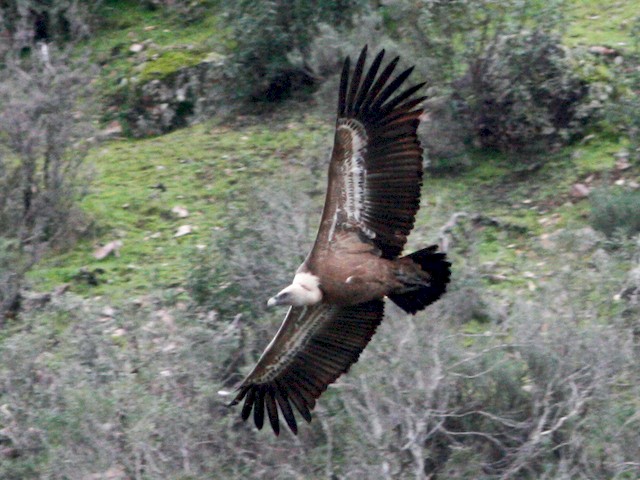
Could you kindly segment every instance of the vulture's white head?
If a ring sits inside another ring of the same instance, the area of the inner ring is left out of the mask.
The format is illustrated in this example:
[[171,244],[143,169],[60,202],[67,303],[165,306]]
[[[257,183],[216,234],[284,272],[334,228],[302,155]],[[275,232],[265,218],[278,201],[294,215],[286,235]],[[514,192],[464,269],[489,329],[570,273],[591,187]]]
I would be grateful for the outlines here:
[[294,306],[306,306],[315,304],[321,301],[322,297],[322,293],[319,287],[319,278],[309,273],[297,273],[294,278],[292,284],[285,288],[276,295],[268,300],[267,306],[285,305]]

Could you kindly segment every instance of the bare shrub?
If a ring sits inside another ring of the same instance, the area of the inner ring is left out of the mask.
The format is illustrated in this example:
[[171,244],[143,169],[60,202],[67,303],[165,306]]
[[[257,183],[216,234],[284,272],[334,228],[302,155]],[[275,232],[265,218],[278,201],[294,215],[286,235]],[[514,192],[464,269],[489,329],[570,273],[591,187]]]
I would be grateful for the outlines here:
[[290,283],[296,269],[304,259],[304,254],[310,247],[312,231],[308,213],[311,208],[309,198],[301,191],[288,189],[279,181],[272,181],[249,193],[245,202],[228,202],[226,229],[213,231],[211,248],[197,256],[189,280],[189,288],[196,302],[232,316],[241,311],[263,312],[267,298]]
[[[349,478],[421,478],[432,475],[445,478],[540,478],[615,477],[632,471],[638,437],[633,420],[632,398],[638,384],[626,376],[633,371],[633,343],[628,329],[620,330],[619,325],[599,325],[592,314],[580,324],[574,320],[590,307],[574,311],[583,297],[555,299],[555,290],[549,289],[533,302],[520,302],[513,305],[506,321],[499,324],[493,322],[475,334],[451,330],[449,311],[457,311],[450,296],[444,298],[423,315],[413,318],[391,312],[351,375],[344,377],[335,387],[341,394],[332,397],[321,420],[329,438],[341,438],[332,445],[333,473]],[[605,430],[616,440],[608,447],[611,456],[598,450],[606,440],[596,432],[604,424],[603,415],[613,421]],[[346,455],[351,460],[347,466],[336,460]],[[617,411],[615,421],[609,416]]]
[[45,2],[37,0],[8,0],[0,3],[0,39],[0,58],[10,51],[18,51],[22,49],[31,49],[36,42],[65,41],[87,38],[89,32],[90,10],[102,2],[84,2],[80,0],[54,0]]
[[16,242],[0,236],[0,327],[4,326],[4,317],[16,315],[20,307],[20,289],[25,273],[29,265],[22,265],[23,259],[19,254],[19,249],[16,244]]
[[7,57],[5,67],[0,73],[0,176],[0,236],[14,241],[13,248],[22,259],[19,263],[27,269],[37,261],[46,249],[64,247],[72,244],[82,225],[82,216],[75,203],[87,187],[86,173],[81,167],[86,154],[87,138],[91,130],[87,109],[89,75],[86,60],[74,63],[69,56],[53,49],[45,48],[40,52],[22,59]]
[[[634,301],[627,289],[636,284],[635,274],[615,275],[629,264],[628,258],[598,254],[590,262],[567,256],[568,268],[545,280],[536,291],[517,292],[517,300],[485,285],[474,273],[457,270],[450,293],[417,317],[407,316],[389,303],[385,320],[356,365],[324,394],[311,423],[295,437],[284,431],[278,439],[269,431],[258,432],[240,420],[237,409],[227,409],[228,394],[222,395],[252,363],[258,351],[274,334],[257,325],[246,308],[236,305],[233,318],[180,304],[168,305],[149,296],[115,309],[69,296],[57,297],[43,310],[25,315],[24,328],[3,339],[0,369],[0,442],[10,457],[0,463],[1,478],[24,478],[48,471],[48,478],[101,478],[119,475],[131,478],[211,478],[212,473],[225,478],[486,478],[490,479],[631,478],[637,470],[640,441],[638,423],[637,321],[628,321],[621,303]],[[254,235],[248,243],[230,244],[228,250],[236,263],[259,247]],[[272,191],[264,201],[280,202]],[[237,278],[252,286],[254,278]],[[251,289],[254,300],[264,293]],[[617,300],[611,294],[624,290]]]
[[[256,360],[274,334],[285,312],[281,310],[267,310],[266,303],[268,299],[291,282],[294,274],[311,245],[312,228],[309,224],[309,212],[312,208],[309,197],[299,190],[286,187],[293,181],[289,178],[286,185],[282,180],[272,180],[246,195],[246,202],[228,201],[226,229],[213,232],[211,245],[206,249],[195,254],[193,265],[188,278],[188,290],[200,310],[208,310],[215,321],[225,323],[233,320],[245,326],[245,354],[240,365],[247,367]],[[237,370],[234,377],[226,382],[229,387],[241,379]]]
[[208,322],[206,315],[190,315],[181,307],[171,308],[149,298],[142,300],[143,306],[130,306],[103,314],[101,306],[67,296],[53,301],[46,309],[24,319],[29,327],[5,340],[2,347],[3,361],[0,367],[0,400],[3,407],[0,425],[4,447],[12,449],[13,458],[0,461],[0,477],[5,478],[25,478],[45,472],[50,479],[110,478],[118,471],[122,477],[158,479],[173,478],[208,479],[212,476],[224,478],[309,478],[321,471],[322,456],[314,451],[314,445],[323,438],[311,428],[302,433],[300,440],[286,433],[275,439],[271,432],[256,433],[241,422],[236,411],[226,407],[227,398],[216,393],[244,361],[243,354],[247,353],[242,323]]

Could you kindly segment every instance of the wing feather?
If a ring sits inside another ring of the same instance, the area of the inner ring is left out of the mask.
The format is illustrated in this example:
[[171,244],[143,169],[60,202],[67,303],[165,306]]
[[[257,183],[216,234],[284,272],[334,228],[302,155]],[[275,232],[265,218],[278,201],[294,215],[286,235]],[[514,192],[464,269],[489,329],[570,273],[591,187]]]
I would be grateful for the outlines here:
[[[423,82],[409,88],[402,93],[397,96],[392,100],[388,102],[381,108],[381,113],[386,114],[391,111],[402,102],[410,97],[416,93],[427,84]],[[420,97],[420,102],[424,100],[427,97]],[[404,109],[404,106],[398,108],[400,110]]]
[[346,115],[352,115],[354,112],[355,102],[357,97],[357,93],[360,86],[360,82],[364,68],[364,64],[366,60],[367,46],[365,46],[362,50],[356,63],[351,83],[351,87],[348,94],[347,98],[346,107]]
[[346,104],[347,91],[349,80],[350,59],[348,56],[345,60],[343,67],[339,89],[338,108],[338,115],[342,116],[345,114]]
[[281,412],[287,424],[293,433],[297,435],[297,423],[291,405],[288,400],[286,392],[279,384],[276,384],[277,388],[275,393],[275,397]]
[[384,304],[382,300],[375,300],[354,306],[340,307],[321,303],[311,307],[292,307],[273,341],[269,345],[253,370],[240,385],[238,394],[230,405],[239,404],[243,399],[242,420],[247,420],[253,410],[255,426],[260,430],[264,424],[265,410],[272,428],[277,436],[280,430],[279,411],[293,433],[297,433],[297,424],[293,408],[308,422],[312,420],[310,411],[314,408],[316,399],[342,374],[346,372],[357,360],[383,318]]
[[371,110],[375,111],[380,109],[383,103],[400,87],[413,71],[415,67],[410,67],[398,75],[379,95],[371,106]]
[[360,238],[376,247],[384,258],[392,259],[399,256],[413,227],[420,200],[420,190],[422,183],[422,148],[416,134],[422,110],[418,106],[426,97],[414,97],[424,83],[403,89],[403,85],[414,70],[412,66],[393,77],[399,58],[395,58],[381,70],[384,51],[378,53],[368,70],[365,69],[367,47],[360,53],[351,78],[349,60],[345,60],[340,85],[338,114],[334,148],[329,169],[329,184],[322,218],[316,242],[307,262],[313,266],[316,251],[343,237],[335,234],[341,230],[357,231]]
[[[260,386],[260,387],[256,389],[256,394],[254,402],[254,422],[256,426],[259,430],[262,429],[264,420],[264,404],[265,390],[264,386]],[[245,405],[247,404],[248,397],[245,401]]]
[[371,65],[359,91],[358,97],[355,102],[354,109],[354,113],[358,113],[371,87],[376,76],[385,53],[385,51],[383,48],[378,54]]
[[269,385],[266,389],[265,403],[268,415],[271,426],[275,434],[279,436],[279,421],[278,410],[276,405],[275,390],[274,386]]
[[384,86],[395,69],[401,57],[395,57],[385,68],[381,74],[376,81],[363,103],[362,107],[363,111],[367,111],[372,101],[374,101],[380,91]]

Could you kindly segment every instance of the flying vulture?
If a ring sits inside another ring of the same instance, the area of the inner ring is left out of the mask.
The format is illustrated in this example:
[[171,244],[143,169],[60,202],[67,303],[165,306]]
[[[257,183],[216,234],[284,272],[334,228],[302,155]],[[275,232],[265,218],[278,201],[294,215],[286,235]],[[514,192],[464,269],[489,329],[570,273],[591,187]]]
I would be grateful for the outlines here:
[[413,96],[425,83],[401,90],[413,67],[391,79],[399,58],[395,58],[381,70],[384,49],[377,55],[365,73],[366,49],[365,45],[350,76],[350,58],[346,58],[341,75],[334,145],[329,168],[328,186],[320,226],[313,248],[294,276],[292,283],[267,302],[269,306],[286,305],[290,307],[282,325],[254,368],[238,387],[238,393],[230,405],[235,405],[244,400],[241,415],[245,421],[252,415],[258,430],[264,426],[265,412],[276,435],[280,432],[279,416],[283,417],[292,432],[297,433],[296,410],[308,423],[317,399],[327,387],[355,363],[383,318],[385,296],[411,315],[437,300],[444,292],[450,277],[450,264],[434,245],[405,256],[400,256],[419,208],[422,179],[422,150],[416,133],[422,109],[417,106],[426,98]]

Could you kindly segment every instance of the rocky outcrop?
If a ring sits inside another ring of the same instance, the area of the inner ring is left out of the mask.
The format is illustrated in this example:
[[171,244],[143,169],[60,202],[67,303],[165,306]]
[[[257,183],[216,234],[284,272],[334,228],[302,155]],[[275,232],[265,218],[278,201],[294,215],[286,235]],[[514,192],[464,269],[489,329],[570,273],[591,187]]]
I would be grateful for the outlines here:
[[163,134],[191,124],[204,118],[214,115],[219,107],[222,94],[222,82],[224,74],[224,57],[212,53],[198,64],[181,68],[157,78],[141,83],[133,88],[133,99],[127,117],[130,132],[135,138]]

